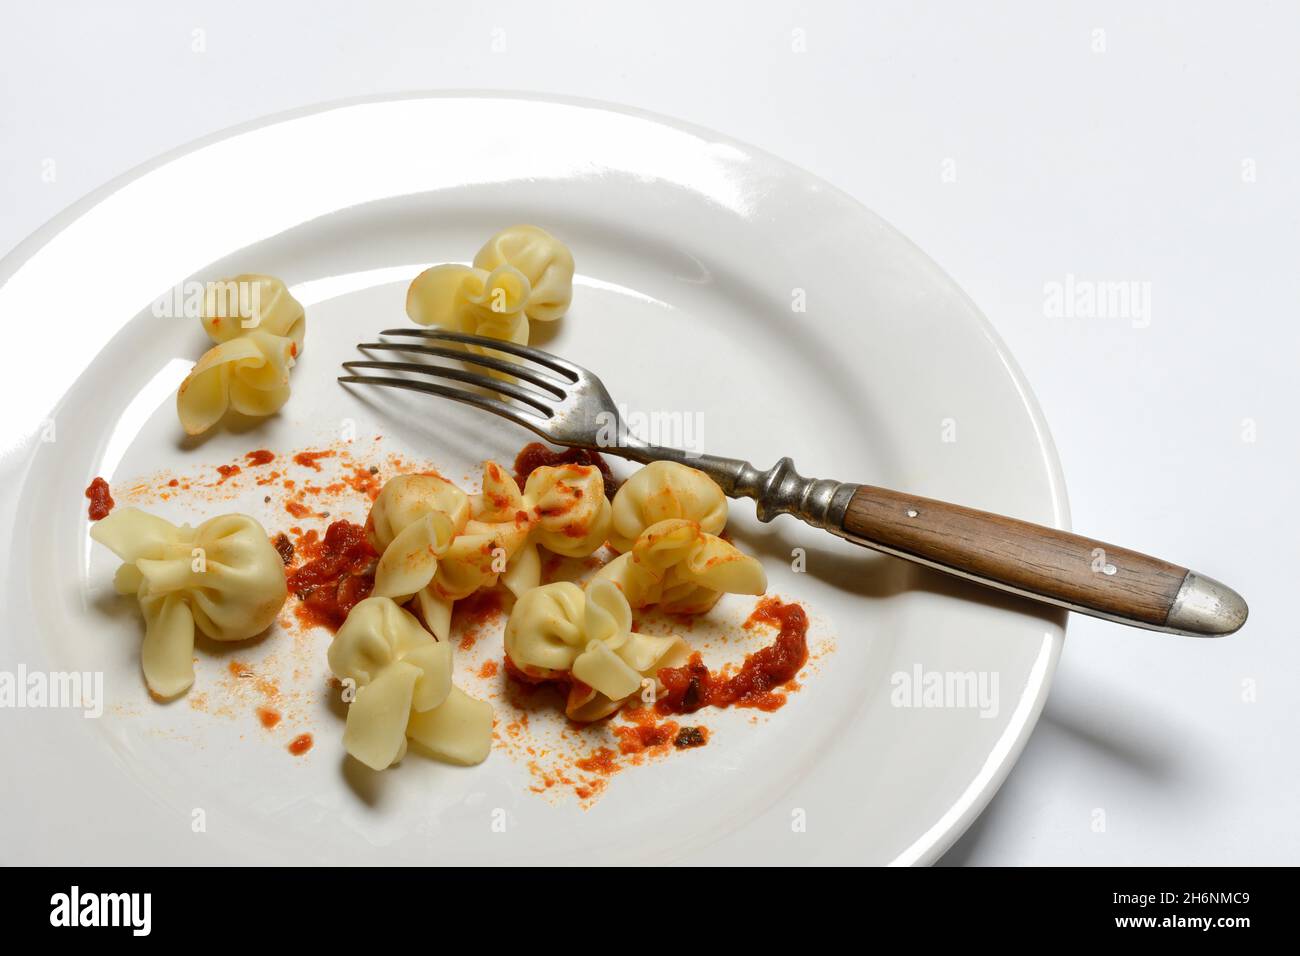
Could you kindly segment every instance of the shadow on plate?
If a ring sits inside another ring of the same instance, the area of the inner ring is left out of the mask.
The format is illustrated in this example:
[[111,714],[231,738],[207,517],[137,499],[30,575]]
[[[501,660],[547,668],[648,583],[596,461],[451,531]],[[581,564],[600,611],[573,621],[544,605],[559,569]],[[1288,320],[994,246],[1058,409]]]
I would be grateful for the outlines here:
[[886,599],[908,592],[931,593],[1037,618],[1046,626],[1062,626],[1066,611],[952,576],[850,543],[825,532],[822,544],[809,544],[809,538],[815,533],[795,523],[796,519],[782,517],[758,528],[736,528],[734,536],[744,549],[768,562],[790,564],[794,548],[802,548],[808,574],[847,594],[870,599]]

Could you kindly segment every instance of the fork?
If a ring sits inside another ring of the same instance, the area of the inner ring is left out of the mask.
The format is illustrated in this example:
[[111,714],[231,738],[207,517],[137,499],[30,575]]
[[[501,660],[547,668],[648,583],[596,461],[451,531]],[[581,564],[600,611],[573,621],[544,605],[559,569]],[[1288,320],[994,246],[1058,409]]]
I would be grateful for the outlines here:
[[[860,545],[1026,598],[1139,628],[1184,635],[1210,637],[1231,634],[1244,625],[1249,609],[1239,594],[1213,578],[1144,554],[1046,526],[875,486],[801,477],[786,457],[764,472],[745,461],[647,444],[628,430],[603,383],[593,372],[551,353],[515,343],[441,329],[407,328],[382,331],[381,336],[416,337],[422,342],[377,342],[360,344],[362,351],[391,351],[458,361],[509,377],[504,379],[471,370],[419,361],[349,360],[339,382],[403,388],[458,401],[503,417],[555,444],[610,453],[642,464],[658,460],[676,461],[707,473],[730,498],[753,498],[761,522],[785,513]],[[443,380],[354,373],[358,370],[408,373]],[[482,388],[486,394],[442,382]]]

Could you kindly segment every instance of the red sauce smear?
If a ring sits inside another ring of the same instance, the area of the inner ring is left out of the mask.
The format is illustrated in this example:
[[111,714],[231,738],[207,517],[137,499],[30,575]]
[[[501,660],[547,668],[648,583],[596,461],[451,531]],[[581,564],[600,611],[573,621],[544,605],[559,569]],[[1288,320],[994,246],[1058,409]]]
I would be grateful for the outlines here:
[[454,606],[455,621],[462,629],[459,640],[459,649],[463,651],[471,649],[487,628],[502,617],[502,594],[495,590],[481,590],[465,598],[456,602]]
[[645,752],[653,756],[666,754],[671,747],[679,750],[703,746],[708,742],[709,730],[702,726],[683,727],[672,721],[658,722],[658,714],[653,707],[638,706],[634,708],[624,708],[619,715],[631,726],[611,726],[611,730],[618,739],[620,754],[633,756],[633,763],[640,763]]
[[575,761],[575,766],[579,769],[604,775],[609,775],[621,769],[617,761],[618,752],[606,747],[596,749],[589,757]]
[[290,500],[285,503],[285,508],[288,513],[297,518],[309,517],[313,515],[312,509],[298,501]]
[[282,532],[272,539],[272,543],[279,554],[283,563],[287,566],[291,564],[294,558],[295,550],[294,546],[286,534]]
[[616,482],[610,466],[598,452],[580,448],[571,448],[555,451],[540,442],[532,442],[522,448],[514,462],[515,479],[521,490],[526,483],[528,476],[539,467],[572,464],[596,467],[602,475],[606,497],[612,499],[616,490]]
[[111,495],[108,483],[101,477],[95,477],[85,491],[84,495],[89,501],[88,515],[91,521],[98,521],[108,516],[115,503]]
[[374,584],[374,570],[378,555],[367,539],[364,528],[354,523],[340,520],[330,524],[322,541],[311,549],[312,558],[288,575],[288,587],[302,602],[298,616],[308,624],[325,626],[335,631],[343,622],[352,608],[372,592]]
[[336,452],[330,450],[323,451],[307,451],[299,453],[294,456],[294,462],[305,467],[309,467],[318,472],[321,471],[319,463],[319,459],[334,457]]
[[666,692],[655,704],[660,714],[694,713],[704,707],[751,707],[770,712],[780,708],[786,701],[785,694],[773,693],[774,689],[791,681],[807,661],[807,615],[799,604],[784,604],[776,598],[767,598],[761,601],[746,623],[747,628],[756,623],[777,624],[781,631],[772,644],[746,657],[740,671],[733,676],[709,671],[698,653],[693,654],[684,667],[660,669],[658,677]]
[[706,745],[709,738],[709,732],[707,726],[682,727],[673,739],[673,744],[676,749],[688,749]]
[[352,474],[344,476],[344,482],[355,491],[365,495],[373,502],[377,498],[383,486],[383,482],[379,476],[379,469],[375,466],[358,466],[353,467]]
[[647,750],[664,750],[677,734],[679,728],[676,723],[669,721],[662,724],[639,724],[631,726],[619,726],[610,728],[619,740],[619,749],[622,754],[629,755],[639,754]]
[[217,468],[218,473],[223,477],[216,483],[221,484],[230,478],[240,473],[242,469],[237,465],[222,465]]
[[308,752],[313,747],[313,738],[311,734],[301,734],[293,739],[288,746],[289,752],[295,756],[300,756]]
[[274,453],[267,450],[262,449],[251,451],[244,456],[247,462],[250,467],[259,467],[270,463],[275,457]]
[[574,786],[574,792],[576,796],[583,800],[589,799],[604,789],[606,781],[597,779],[589,781],[584,784]]
[[259,707],[256,712],[262,726],[268,729],[275,727],[281,721],[281,716],[279,712],[271,708],[265,707]]
[[229,673],[237,679],[251,681],[254,688],[266,699],[273,702],[279,698],[279,686],[274,680],[258,676],[250,666],[238,660],[229,663],[228,668]]

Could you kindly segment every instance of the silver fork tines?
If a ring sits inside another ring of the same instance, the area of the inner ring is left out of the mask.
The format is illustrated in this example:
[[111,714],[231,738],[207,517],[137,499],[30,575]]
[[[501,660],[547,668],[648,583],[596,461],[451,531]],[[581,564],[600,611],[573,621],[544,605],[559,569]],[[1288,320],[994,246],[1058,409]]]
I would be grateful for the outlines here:
[[[594,378],[593,374],[579,366],[541,350],[493,338],[437,329],[419,328],[400,328],[385,330],[379,334],[395,336],[412,336],[478,346],[500,352],[512,354],[550,369],[560,374],[570,383],[578,383],[584,376]],[[516,375],[515,365],[509,368],[501,369]]]
[[[338,378],[341,383],[376,385],[417,391],[457,401],[499,415],[559,445],[590,444],[600,412],[613,410],[613,403],[594,374],[570,362],[540,350],[501,340],[438,329],[399,328],[382,331],[385,336],[412,336],[426,341],[419,343],[372,342],[359,345],[360,350],[401,352],[463,362],[469,369],[426,362],[359,360],[342,363],[349,374],[364,370],[401,373],[405,376],[347,374]],[[511,380],[490,377],[479,368],[511,376]],[[451,381],[482,389],[484,393],[452,386]],[[444,384],[406,375],[451,380]],[[491,354],[449,346],[474,346]],[[609,421],[618,423],[616,409]]]
[[360,344],[358,348],[364,351],[392,351],[425,355],[460,361],[514,376],[544,389],[557,399],[563,399],[565,394],[564,387],[568,383],[544,372],[496,357],[483,355],[467,351],[431,345],[407,343],[377,342]]
[[[505,341],[438,329],[404,328],[385,330],[382,335],[406,336],[491,350],[489,355],[432,345],[364,344],[359,348],[407,352],[451,359],[512,376],[547,392],[542,394],[514,382],[498,380],[480,372],[420,362],[349,361],[344,369],[370,369],[446,379],[480,387],[493,395],[415,378],[348,374],[339,378],[340,382],[404,388],[455,400],[501,416],[530,430],[553,443],[607,452],[642,463],[658,460],[677,461],[706,472],[729,496],[756,498],[761,521],[780,513],[791,513],[822,528],[834,525],[847,503],[851,486],[831,481],[813,481],[797,475],[788,458],[761,472],[749,462],[649,444],[627,430],[616,405],[598,376],[583,367],[542,350]],[[533,366],[509,360],[506,355],[530,362]]]
[[546,437],[545,433],[537,425],[545,420],[534,412],[510,405],[497,399],[460,389],[443,386],[436,383],[402,378],[378,376],[344,375],[337,378],[339,382],[347,384],[363,384],[385,386],[417,391],[453,400],[489,411]]
[[[357,360],[343,363],[344,369],[371,369],[387,371],[408,372],[454,380],[500,393],[534,408],[548,418],[553,414],[556,398],[563,399],[562,393],[548,401],[547,397],[508,381],[492,378],[486,375],[452,367],[416,362],[389,362],[370,360]],[[359,348],[366,349],[372,346],[362,344]]]

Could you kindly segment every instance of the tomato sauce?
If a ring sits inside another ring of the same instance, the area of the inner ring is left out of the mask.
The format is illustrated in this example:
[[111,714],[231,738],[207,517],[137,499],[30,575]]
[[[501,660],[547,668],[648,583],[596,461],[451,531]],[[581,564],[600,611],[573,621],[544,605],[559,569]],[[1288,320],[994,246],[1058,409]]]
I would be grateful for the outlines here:
[[636,724],[632,726],[621,726],[611,727],[612,731],[619,741],[620,752],[625,755],[638,754],[647,750],[664,750],[677,734],[680,727],[675,723],[670,721],[662,724]]
[[499,591],[491,589],[478,591],[463,599],[456,601],[454,605],[454,623],[460,627],[459,649],[463,651],[470,650],[486,630],[502,618],[502,596]]
[[334,631],[343,623],[351,609],[370,594],[374,586],[374,573],[378,555],[367,539],[364,528],[348,521],[336,521],[330,524],[322,541],[311,548],[311,558],[288,575],[288,588],[300,599],[299,617],[310,624],[325,626]]
[[[773,624],[781,629],[772,644],[746,657],[738,672],[710,671],[697,651],[683,667],[661,669],[657,676],[666,691],[655,704],[654,712],[660,715],[693,713],[705,707],[747,707],[772,712],[785,705],[787,697],[777,689],[789,687],[808,659],[806,614],[800,605],[784,603],[773,597],[762,600],[744,624],[747,629],[758,624]],[[706,745],[709,733],[702,727],[679,728],[676,724],[665,723],[662,730],[643,717],[644,710],[625,711],[623,716],[640,724],[635,728],[617,728],[614,732],[620,739],[620,749],[624,754],[660,747],[670,739],[677,750]],[[569,674],[541,678],[519,668],[506,656],[505,675],[527,688],[547,684],[578,699],[589,690]]]
[[807,617],[801,605],[783,603],[772,597],[760,602],[746,624],[767,623],[779,625],[780,632],[772,644],[746,657],[738,673],[731,676],[708,670],[698,653],[692,654],[685,667],[661,669],[657,676],[666,689],[655,705],[660,714],[692,713],[706,707],[750,707],[771,712],[784,705],[787,697],[773,690],[792,681],[807,660]]
[[221,484],[230,478],[240,473],[242,469],[237,465],[222,465],[217,468],[218,473],[222,476],[217,483]]
[[293,739],[288,746],[289,752],[295,756],[300,756],[308,752],[312,747],[314,742],[311,734],[301,734]]
[[366,496],[371,501],[376,500],[383,486],[383,482],[379,475],[379,469],[375,466],[369,466],[355,465],[350,473],[344,476],[344,482],[355,491]]
[[110,492],[109,484],[101,477],[95,477],[85,491],[83,495],[89,500],[88,517],[93,521],[98,521],[108,516],[115,504]]
[[673,739],[673,744],[676,749],[688,749],[706,745],[709,735],[708,728],[702,726],[682,727]]
[[532,442],[522,448],[514,462],[515,479],[520,488],[523,489],[529,475],[538,468],[546,466],[554,467],[566,464],[573,464],[596,467],[602,475],[606,496],[612,499],[616,490],[616,482],[612,471],[606,460],[597,452],[579,448],[571,448],[555,451],[540,442]]
[[272,539],[272,543],[286,566],[291,565],[295,554],[295,549],[293,544],[285,533],[281,532],[276,537]]
[[312,516],[313,514],[312,510],[300,501],[290,500],[285,503],[285,510],[295,518],[302,518]]
[[270,463],[275,458],[275,454],[266,449],[257,450],[251,451],[244,456],[247,463],[250,467],[259,467]]
[[576,761],[575,766],[581,770],[607,775],[614,773],[621,769],[617,761],[617,752],[604,746],[594,751],[587,757]]
[[319,463],[319,459],[335,457],[335,452],[331,450],[323,451],[306,451],[296,454],[293,459],[296,464],[313,469],[318,472],[321,470]]

